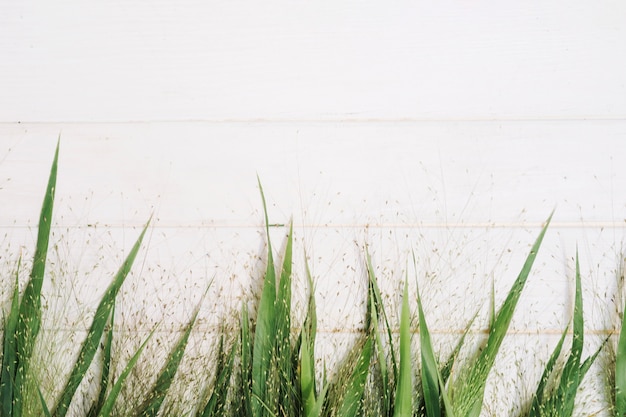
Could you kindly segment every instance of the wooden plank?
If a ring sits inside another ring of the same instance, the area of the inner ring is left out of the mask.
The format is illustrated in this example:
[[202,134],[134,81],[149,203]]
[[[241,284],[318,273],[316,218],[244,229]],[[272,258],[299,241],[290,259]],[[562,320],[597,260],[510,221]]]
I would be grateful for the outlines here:
[[50,6],[33,0],[0,5],[0,113],[0,122],[49,121],[274,120],[537,119],[626,118],[626,51],[622,46],[626,35],[626,4],[607,0],[597,1],[494,3],[489,1],[401,2],[392,3],[323,1],[304,4],[276,1],[251,4],[222,0],[208,3],[199,0],[120,2],[87,5],[77,0],[63,0]]
[[626,123],[617,121],[543,122],[311,123],[169,123],[125,124],[16,124],[0,126],[0,194],[6,203],[0,215],[0,225],[22,227],[36,222],[57,135],[62,131],[57,213],[57,220],[63,226],[111,225],[116,226],[141,225],[154,212],[159,227],[257,227],[263,216],[256,175],[261,177],[270,206],[270,222],[283,225],[292,215],[299,226],[364,228],[381,226],[458,227],[534,227],[544,221],[556,206],[555,227],[606,227],[620,232],[626,224],[626,165],[622,163],[626,155]]

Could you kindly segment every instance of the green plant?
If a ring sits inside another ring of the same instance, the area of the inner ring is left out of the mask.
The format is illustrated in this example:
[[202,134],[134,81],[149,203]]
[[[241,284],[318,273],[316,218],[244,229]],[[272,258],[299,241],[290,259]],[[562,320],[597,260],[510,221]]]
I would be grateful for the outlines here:
[[576,254],[576,285],[573,324],[573,334],[571,348],[566,362],[561,371],[561,375],[558,385],[550,387],[550,381],[556,379],[552,376],[567,333],[566,328],[547,363],[537,389],[527,416],[532,417],[571,417],[573,413],[576,395],[579,387],[585,375],[595,360],[608,339],[604,341],[595,353],[581,363],[584,341],[583,301],[582,296],[581,280],[578,254]]

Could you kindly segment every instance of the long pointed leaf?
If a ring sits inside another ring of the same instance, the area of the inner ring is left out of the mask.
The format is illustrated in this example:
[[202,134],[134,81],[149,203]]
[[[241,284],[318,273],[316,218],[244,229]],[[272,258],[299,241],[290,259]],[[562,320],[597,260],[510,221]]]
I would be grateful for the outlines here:
[[16,371],[13,404],[13,417],[22,417],[22,398],[24,394],[26,379],[35,342],[41,326],[41,291],[43,283],[53,214],[54,198],[56,186],[58,159],[60,143],[60,138],[57,144],[39,220],[37,240],[30,279],[26,286],[20,305],[18,322],[15,331],[17,347],[17,367]]
[[400,358],[399,375],[395,398],[394,417],[411,417],[413,405],[413,389],[412,378],[413,372],[412,365],[411,344],[410,315],[408,299],[408,285],[405,280],[400,322]]
[[146,400],[137,410],[136,415],[140,417],[156,417],[158,412],[173,381],[183,357],[190,335],[199,313],[201,304],[199,303],[195,310],[191,320],[187,325],[185,330],[172,350],[159,374],[157,379],[149,394],[146,395]]
[[148,221],[132,248],[123,264],[117,273],[103,296],[97,309],[90,328],[81,348],[77,359],[73,367],[72,371],[53,413],[53,417],[64,417],[80,383],[84,377],[94,357],[107,322],[113,308],[116,297],[129,272],[136,257],[150,222]]
[[5,416],[11,416],[13,408],[14,380],[17,366],[17,359],[16,330],[19,314],[19,272],[21,264],[21,259],[20,257],[15,275],[15,280],[11,304],[8,316],[4,324],[3,343],[2,367],[0,375],[0,404],[1,410],[0,415]]
[[98,417],[109,417],[113,411],[113,408],[125,381],[136,364],[141,354],[145,348],[148,342],[152,337],[156,329],[153,329],[148,336],[133,355],[116,381],[98,413]]
[[456,390],[454,405],[456,414],[462,417],[478,417],[481,411],[487,377],[495,361],[496,355],[505,337],[514,312],[544,237],[553,215],[553,212],[548,218],[538,237],[533,245],[519,274],[511,288],[504,302],[496,315],[485,346],[476,360],[463,376]]

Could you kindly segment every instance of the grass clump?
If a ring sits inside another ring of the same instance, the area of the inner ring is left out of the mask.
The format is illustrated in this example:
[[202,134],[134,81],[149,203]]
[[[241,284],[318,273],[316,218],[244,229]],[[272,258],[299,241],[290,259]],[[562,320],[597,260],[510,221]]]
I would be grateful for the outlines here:
[[[316,355],[317,329],[317,311],[314,282],[306,262],[304,266],[309,291],[305,316],[299,326],[292,312],[293,224],[289,224],[280,261],[275,261],[269,230],[270,223],[264,193],[259,180],[267,241],[267,262],[262,277],[262,288],[255,307],[249,309],[247,301],[242,303],[238,328],[230,335],[223,330],[218,341],[212,381],[198,388],[197,403],[189,414],[198,417],[226,416],[247,417],[349,417],[366,416],[399,417],[478,417],[483,413],[485,391],[495,362],[551,220],[550,215],[531,248],[519,273],[500,308],[496,310],[493,293],[488,335],[477,351],[462,362],[458,359],[474,315],[447,359],[441,362],[435,352],[419,285],[410,294],[408,280],[404,279],[398,322],[393,324],[386,311],[369,252],[365,253],[367,295],[364,325],[350,350],[331,377]],[[100,368],[99,378],[93,383],[94,401],[85,413],[86,417],[120,416],[119,399],[141,356],[153,338],[154,328],[130,357],[118,375],[112,367],[115,357],[113,343],[120,335],[114,330],[116,298],[134,263],[149,225],[148,221],[100,300],[90,326],[67,375],[60,377],[62,388],[53,400],[47,400],[33,369],[33,354],[41,327],[43,310],[41,301],[53,212],[59,149],[57,144],[40,216],[37,241],[31,274],[21,295],[19,289],[20,258],[12,284],[12,292],[3,320],[2,353],[0,376],[0,417],[44,416],[61,417],[67,416],[89,369]],[[576,256],[576,286],[572,346],[557,378],[555,371],[567,333],[566,329],[549,359],[531,403],[523,415],[531,417],[571,416],[574,412],[576,394],[584,377],[594,362],[604,344],[586,359],[582,360],[584,329],[580,269]],[[172,389],[200,311],[201,302],[169,351],[151,387],[142,392],[137,405],[129,406],[122,412],[133,417],[165,416],[177,407],[166,403],[181,401]],[[626,416],[626,332],[622,331],[619,338],[615,364],[615,416]],[[417,313],[411,312],[411,300],[416,301]],[[411,326],[415,320],[419,331],[418,338]]]

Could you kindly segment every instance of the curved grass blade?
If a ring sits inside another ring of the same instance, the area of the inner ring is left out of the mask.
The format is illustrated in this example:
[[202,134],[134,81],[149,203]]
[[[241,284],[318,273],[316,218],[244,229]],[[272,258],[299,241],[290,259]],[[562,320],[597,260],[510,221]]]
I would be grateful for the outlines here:
[[45,417],[51,417],[51,415],[39,386],[37,386],[38,395],[41,403],[43,413]]
[[368,335],[366,340],[363,346],[355,367],[348,382],[346,383],[343,399],[340,406],[338,416],[343,417],[355,417],[359,415],[360,406],[363,398],[366,380],[368,375],[373,346],[371,336]]
[[[398,377],[398,368],[395,353],[394,341],[392,336],[391,329],[376,278],[369,251],[366,251],[367,269],[369,281],[368,286],[369,292],[368,316],[366,326],[371,327],[375,340],[375,346],[377,354],[377,362],[380,372],[382,397],[383,408],[382,413],[386,416],[390,416],[393,410],[394,394],[394,386]],[[382,316],[386,332],[388,348],[392,369],[388,369],[383,339],[381,335],[380,322]]]
[[582,364],[580,363],[584,345],[583,303],[579,262],[577,252],[576,257],[576,287],[574,309],[572,345],[566,362],[561,372],[559,383],[555,390],[548,390],[547,382],[560,352],[565,337],[564,333],[551,356],[546,366],[541,380],[529,415],[533,417],[556,416],[571,417],[573,413],[577,391],[585,375],[608,339],[604,341],[594,354],[587,358]]
[[250,393],[251,393],[252,379],[252,352],[249,322],[249,318],[247,306],[243,303],[242,307],[240,331],[241,345],[241,365],[240,380],[238,385],[240,397],[242,398],[242,414],[247,417],[252,416],[252,401]]
[[[442,417],[442,412],[440,402],[440,389],[445,392],[445,387],[440,382],[440,372],[433,350],[429,331],[423,310],[422,303],[418,287],[417,292],[420,338],[421,362],[422,363],[421,376],[423,395],[427,417]],[[446,409],[451,413],[451,408]]]
[[102,348],[102,370],[100,380],[98,398],[91,408],[88,413],[88,417],[94,417],[98,415],[105,401],[108,388],[111,366],[111,353],[113,337],[113,331],[115,311],[115,306],[113,306],[110,317],[109,316],[108,330],[105,328],[104,340]]
[[199,303],[190,322],[187,325],[185,330],[172,350],[155,383],[150,393],[146,395],[146,401],[140,405],[135,415],[142,417],[156,417],[157,414],[173,381],[183,357],[190,335],[200,310],[201,303]]
[[124,369],[111,389],[111,391],[107,397],[98,413],[98,417],[110,417],[113,411],[113,408],[125,381],[136,364],[141,354],[145,348],[148,342],[152,337],[156,329],[153,329],[131,358]]
[[16,368],[14,378],[13,404],[12,417],[22,417],[22,401],[26,384],[26,379],[35,342],[41,326],[41,291],[44,278],[48,247],[49,243],[56,186],[58,159],[60,143],[60,138],[57,144],[39,220],[37,240],[31,274],[23,294],[19,309],[19,318],[15,329],[16,345]]
[[301,335],[302,339],[300,346],[300,371],[299,375],[300,383],[300,392],[302,403],[302,409],[304,417],[319,417],[321,410],[321,404],[318,397],[316,400],[315,361],[315,345],[317,317],[313,283],[308,263],[305,261],[306,274],[309,286],[309,297],[307,313],[303,326]]
[[408,284],[405,280],[400,322],[400,358],[399,375],[396,388],[394,411],[394,417],[411,417],[413,405],[413,386],[412,379],[413,371],[412,366],[411,343],[410,318],[410,313],[408,299]]
[[563,344],[567,334],[568,328],[567,326],[547,362],[534,397],[532,403],[529,415],[536,417],[541,416],[541,411],[543,406],[545,391],[550,378],[550,376],[555,366],[562,349]]
[[474,363],[467,367],[463,375],[455,381],[454,401],[455,414],[462,417],[478,417],[481,411],[487,378],[495,361],[496,356],[506,334],[514,312],[544,237],[553,215],[551,213],[532,247],[518,276],[511,288],[504,302],[495,317],[485,346]]
[[269,230],[269,223],[265,198],[260,180],[258,180],[264,211],[266,232],[268,241],[267,266],[264,278],[262,292],[257,313],[252,355],[252,394],[251,399],[252,413],[253,417],[261,417],[264,413],[263,403],[267,403],[268,382],[272,358],[275,349],[276,331],[276,299],[277,295],[276,276]]
[[[224,411],[231,377],[234,364],[234,360],[237,349],[237,345],[233,344],[225,364],[221,365],[221,359],[219,361],[217,369],[216,378],[211,395],[206,405],[203,410],[199,415],[201,417],[215,417],[224,415]],[[220,350],[218,354],[220,358],[223,356],[223,334],[220,343]]]
[[64,417],[80,383],[84,377],[95,355],[100,341],[114,305],[116,297],[129,272],[136,257],[150,222],[148,221],[127,257],[104,294],[97,309],[90,328],[79,353],[68,380],[52,415],[55,417]]

